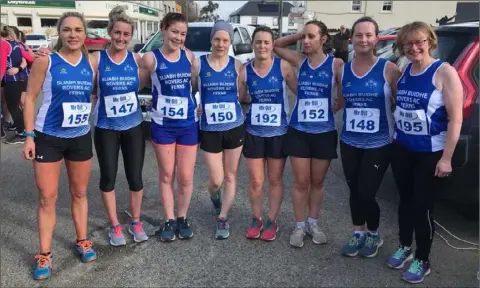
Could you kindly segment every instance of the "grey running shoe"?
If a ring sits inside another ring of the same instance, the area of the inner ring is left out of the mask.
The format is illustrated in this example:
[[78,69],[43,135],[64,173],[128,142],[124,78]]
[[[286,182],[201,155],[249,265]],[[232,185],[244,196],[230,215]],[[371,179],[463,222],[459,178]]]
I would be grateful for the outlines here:
[[122,231],[123,228],[122,225],[118,224],[116,226],[112,226],[109,231],[108,235],[110,239],[110,244],[113,246],[121,246],[126,245],[126,241]]
[[229,236],[229,228],[228,219],[224,218],[217,218],[216,229],[215,238],[220,240],[227,239]]
[[319,227],[317,222],[311,223],[306,222],[306,233],[310,236],[312,237],[312,241],[316,244],[324,244],[327,242],[325,234],[321,231],[320,227]]
[[143,222],[135,222],[131,224],[128,230],[129,233],[133,236],[134,242],[138,243],[141,242],[147,241],[149,238],[145,232],[143,228]]
[[295,226],[295,227],[290,237],[290,245],[294,247],[300,248],[303,247],[304,243],[304,239],[306,232],[304,227]]

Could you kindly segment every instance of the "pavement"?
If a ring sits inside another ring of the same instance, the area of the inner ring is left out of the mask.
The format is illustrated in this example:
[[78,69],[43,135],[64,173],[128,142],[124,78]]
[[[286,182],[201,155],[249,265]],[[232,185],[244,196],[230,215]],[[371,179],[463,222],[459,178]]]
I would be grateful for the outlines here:
[[[22,146],[1,144],[1,191],[3,207],[0,211],[1,287],[134,287],[305,287],[410,287],[400,278],[400,272],[387,268],[385,261],[398,245],[397,228],[398,195],[390,171],[387,172],[377,198],[381,208],[381,222],[379,230],[385,243],[375,259],[347,258],[340,256],[340,250],[350,236],[351,222],[348,200],[348,193],[339,159],[333,161],[326,177],[326,194],[319,222],[327,235],[328,243],[324,245],[315,245],[307,235],[305,246],[299,249],[289,246],[289,235],[294,222],[291,198],[293,176],[289,160],[284,171],[285,195],[278,221],[281,226],[276,240],[270,243],[246,239],[244,231],[251,216],[247,194],[248,180],[245,159],[240,160],[236,200],[230,215],[231,237],[227,240],[214,240],[215,214],[206,189],[207,173],[203,159],[203,152],[199,150],[195,170],[194,189],[189,216],[192,220],[195,235],[193,239],[168,243],[161,242],[153,235],[163,221],[158,186],[157,166],[152,146],[148,141],[143,173],[145,192],[142,217],[148,234],[153,236],[146,243],[136,244],[127,236],[127,247],[114,248],[109,246],[107,236],[108,222],[98,187],[100,171],[96,157],[94,156],[90,183],[88,189],[89,213],[89,233],[96,246],[99,258],[94,263],[83,264],[72,252],[75,236],[70,210],[70,201],[66,171],[62,170],[57,203],[57,222],[53,240],[54,270],[51,278],[41,282],[32,281],[33,258],[39,248],[36,222],[37,192],[34,181],[32,164],[21,157]],[[477,279],[479,259],[478,250],[457,250],[448,246],[440,237],[435,237],[431,255],[432,273],[419,287],[477,287],[479,283]],[[447,204],[440,201],[437,206],[436,220],[460,238],[478,243],[478,222],[468,222]],[[122,224],[128,223],[128,215],[122,211],[128,209],[128,189],[124,171],[120,167],[117,178],[117,208]],[[458,242],[437,228],[455,246],[464,247],[469,245]]]

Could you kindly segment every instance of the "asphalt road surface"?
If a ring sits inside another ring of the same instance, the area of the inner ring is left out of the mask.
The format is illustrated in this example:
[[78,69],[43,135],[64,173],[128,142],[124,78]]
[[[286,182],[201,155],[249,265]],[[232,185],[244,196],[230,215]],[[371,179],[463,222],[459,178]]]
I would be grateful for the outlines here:
[[[347,258],[340,256],[340,250],[350,236],[351,219],[349,214],[348,193],[339,159],[333,161],[326,179],[326,195],[320,221],[329,242],[322,246],[314,245],[307,236],[304,248],[294,248],[289,245],[289,235],[294,222],[291,200],[293,177],[289,160],[284,173],[285,197],[278,220],[281,226],[276,241],[269,243],[246,239],[244,231],[251,216],[247,194],[248,181],[245,160],[243,156],[240,163],[236,201],[230,215],[231,235],[227,241],[214,240],[215,224],[215,214],[206,190],[207,173],[203,159],[203,153],[199,151],[195,170],[194,189],[189,216],[193,223],[195,236],[191,240],[162,243],[153,235],[163,221],[158,189],[157,169],[154,152],[151,145],[147,143],[144,171],[145,194],[142,217],[147,231],[152,237],[146,243],[136,244],[127,236],[127,246],[120,248],[111,248],[106,235],[109,224],[102,204],[98,186],[100,173],[96,156],[93,160],[92,175],[88,190],[89,210],[89,233],[96,246],[98,257],[96,262],[84,264],[72,253],[75,237],[70,210],[70,199],[65,169],[62,173],[57,204],[57,223],[53,241],[54,269],[52,277],[42,283],[32,280],[33,257],[39,250],[36,221],[37,191],[35,187],[32,164],[21,157],[21,145],[11,146],[1,143],[1,182],[2,208],[0,213],[1,233],[1,287],[56,287],[60,286],[97,287],[186,287],[322,287],[326,286],[345,287],[399,287],[408,286],[401,279],[399,271],[394,271],[386,267],[385,261],[397,246],[397,212],[398,197],[390,172],[386,175],[378,196],[381,212],[380,232],[384,240],[384,245],[375,259]],[[471,287],[478,286],[477,274],[479,261],[478,251],[452,249],[437,236],[431,253],[432,273],[420,286],[449,287]],[[450,209],[448,203],[438,202],[436,216],[438,221],[458,237],[478,243],[478,222],[469,222]],[[117,179],[117,203],[120,219],[123,224],[128,223],[128,216],[122,212],[128,208],[128,190],[124,171],[120,168]],[[459,242],[438,229],[455,246],[463,247],[470,246]]]

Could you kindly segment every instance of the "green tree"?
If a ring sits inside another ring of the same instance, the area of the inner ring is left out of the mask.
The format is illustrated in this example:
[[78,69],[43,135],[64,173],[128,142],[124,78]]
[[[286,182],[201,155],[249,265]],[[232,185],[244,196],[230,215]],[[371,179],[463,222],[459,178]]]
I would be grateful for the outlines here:
[[210,0],[209,0],[207,5],[201,8],[199,17],[199,21],[204,22],[214,22],[218,20],[219,19],[219,15],[214,12],[218,9],[219,5],[218,3],[215,3]]

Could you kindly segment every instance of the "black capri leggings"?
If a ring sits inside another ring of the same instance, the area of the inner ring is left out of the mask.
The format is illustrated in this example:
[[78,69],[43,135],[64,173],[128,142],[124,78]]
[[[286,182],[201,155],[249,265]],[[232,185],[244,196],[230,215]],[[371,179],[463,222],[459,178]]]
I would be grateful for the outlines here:
[[142,175],[145,152],[145,138],[141,123],[139,126],[123,131],[119,131],[104,129],[96,127],[94,135],[94,141],[100,168],[101,175],[100,184],[100,190],[103,192],[110,192],[114,190],[118,166],[119,151],[121,147],[123,158],[125,171],[130,191],[137,192],[143,190],[143,184]]
[[21,95],[25,90],[27,83],[26,81],[17,81],[13,82],[5,82],[4,87],[4,91],[8,109],[13,118],[14,124],[18,133],[23,133],[24,129],[23,112],[20,107]]
[[354,226],[363,226],[366,224],[368,230],[373,231],[377,231],[380,219],[380,209],[376,199],[376,195],[386,171],[390,163],[391,151],[391,145],[378,148],[368,149],[357,148],[346,144],[344,142],[340,142],[341,157],[344,173],[350,192],[350,205],[352,221]]

